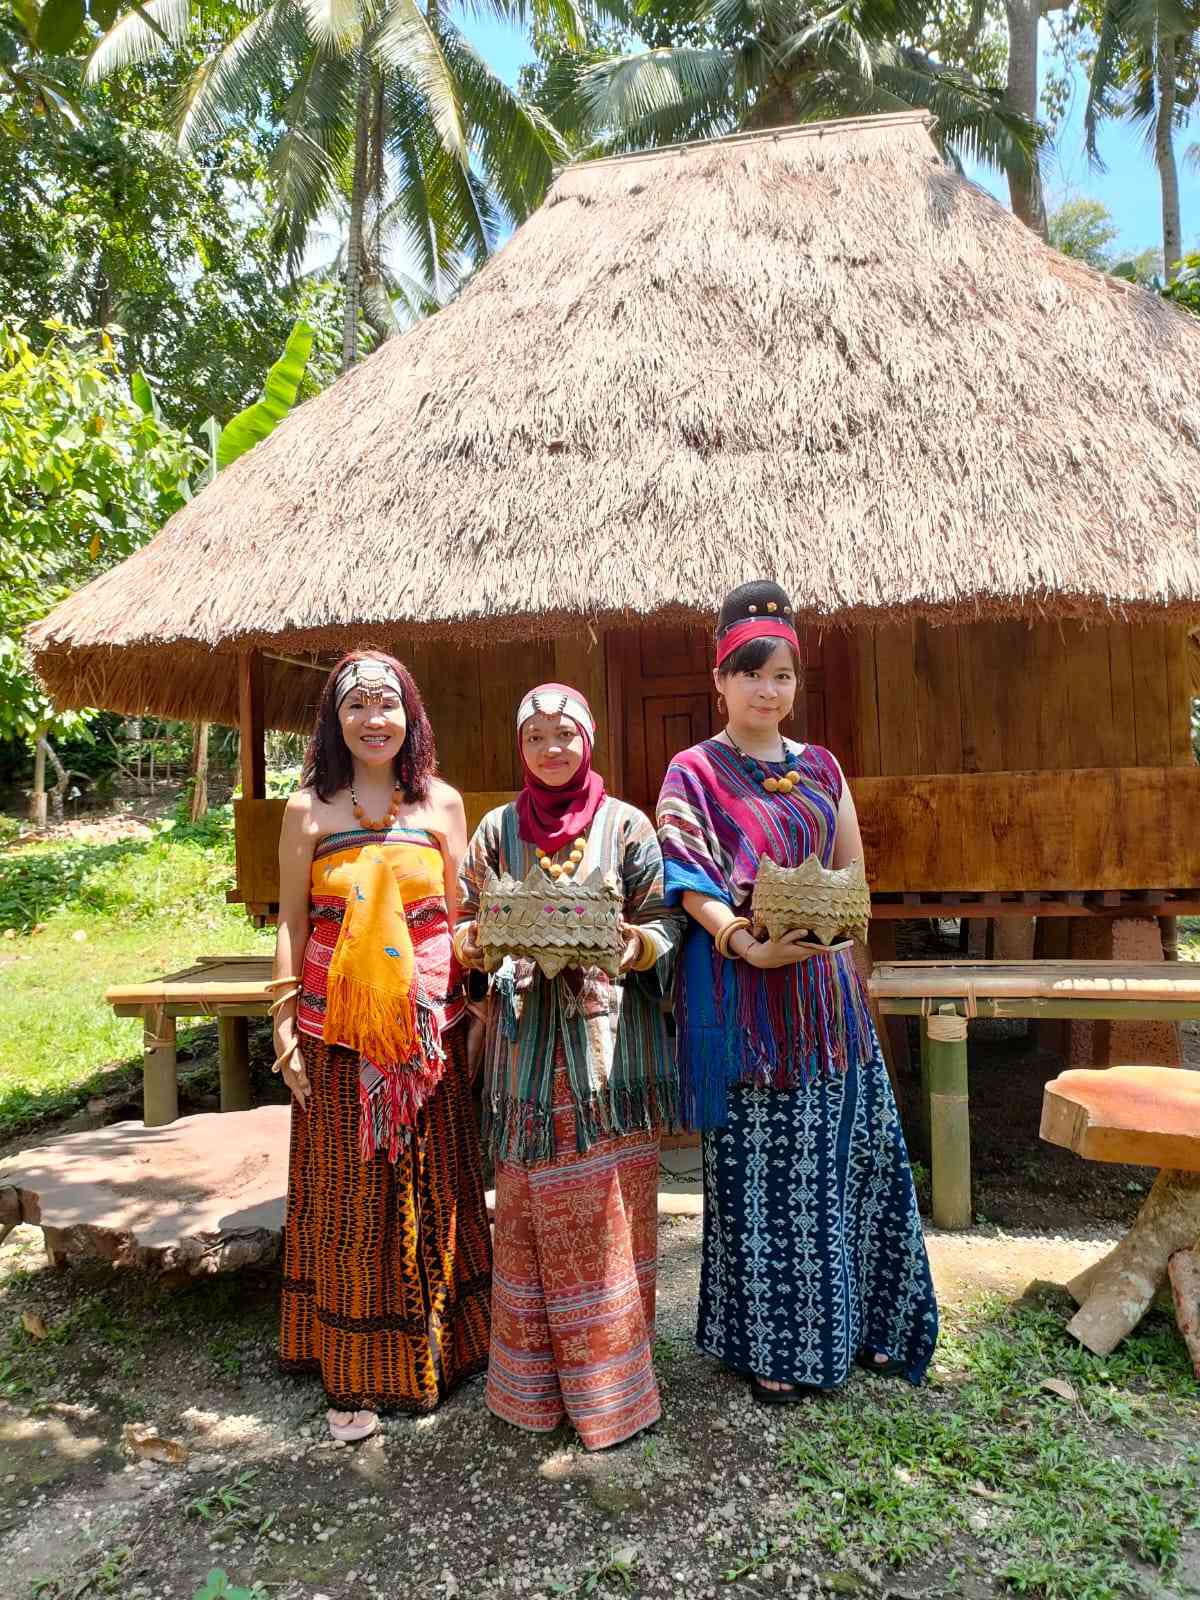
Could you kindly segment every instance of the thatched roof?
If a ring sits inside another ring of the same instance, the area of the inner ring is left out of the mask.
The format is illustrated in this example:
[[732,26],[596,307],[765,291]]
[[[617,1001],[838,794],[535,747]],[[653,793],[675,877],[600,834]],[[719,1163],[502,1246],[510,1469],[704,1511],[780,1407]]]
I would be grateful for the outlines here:
[[[55,610],[32,634],[39,669],[59,702],[226,716],[234,691],[221,654],[259,642],[283,654],[423,630],[474,642],[652,614],[708,618],[726,587],[766,571],[786,585],[807,620],[883,620],[917,612],[943,620],[992,614],[1200,613],[1200,324],[1152,295],[1063,258],[939,158],[920,113],[810,126],[575,167],[560,176],[545,203],[450,307],[388,344],[299,411],[179,512],[151,544]],[[287,694],[268,684],[268,717],[288,722]]]

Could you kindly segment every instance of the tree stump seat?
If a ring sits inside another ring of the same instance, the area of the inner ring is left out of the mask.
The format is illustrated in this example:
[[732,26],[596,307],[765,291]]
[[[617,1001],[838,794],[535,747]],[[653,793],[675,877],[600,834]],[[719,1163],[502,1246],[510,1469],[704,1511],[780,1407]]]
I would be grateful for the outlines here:
[[1170,1281],[1179,1326],[1200,1379],[1200,1073],[1172,1067],[1121,1066],[1066,1071],[1045,1086],[1040,1137],[1088,1159],[1159,1167],[1159,1174],[1128,1232],[1108,1255],[1066,1285],[1080,1308],[1067,1328],[1089,1350],[1106,1356],[1136,1327],[1160,1288]]
[[1162,1066],[1117,1066],[1104,1069],[1077,1069],[1064,1072],[1045,1086],[1040,1133],[1043,1140],[1070,1149],[1085,1159],[1179,1169],[1188,1172],[1200,1172],[1200,1073]]

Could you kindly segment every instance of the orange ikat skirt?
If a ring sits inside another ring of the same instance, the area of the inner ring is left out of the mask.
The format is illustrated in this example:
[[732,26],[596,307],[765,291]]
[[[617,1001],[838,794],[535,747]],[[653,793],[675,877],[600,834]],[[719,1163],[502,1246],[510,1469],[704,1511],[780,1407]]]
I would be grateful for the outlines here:
[[365,1162],[358,1153],[358,1056],[305,1037],[302,1047],[312,1091],[307,1111],[292,1107],[289,1177],[282,1264],[281,1359],[286,1370],[319,1372],[331,1405],[344,1410],[394,1408],[410,1412],[430,1412],[460,1382],[484,1369],[488,1357],[492,1254],[478,1140],[467,1070],[465,1021],[444,1033],[447,1073],[394,1164],[382,1153]]

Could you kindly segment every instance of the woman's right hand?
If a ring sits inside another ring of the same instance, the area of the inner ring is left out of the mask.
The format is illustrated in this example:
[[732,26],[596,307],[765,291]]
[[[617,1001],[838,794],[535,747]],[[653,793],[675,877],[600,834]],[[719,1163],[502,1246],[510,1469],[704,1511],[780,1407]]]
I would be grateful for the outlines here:
[[311,1091],[311,1085],[308,1078],[298,1037],[289,1044],[277,1043],[277,1058],[280,1068],[280,1072],[292,1095],[302,1110],[306,1110]]
[[482,969],[484,965],[484,952],[479,939],[478,922],[473,920],[460,933],[458,942],[461,964],[477,969]]
[[802,936],[798,931],[792,931],[776,941],[769,938],[756,938],[745,951],[743,959],[757,969],[767,971],[798,964],[809,959],[818,952],[801,944]]

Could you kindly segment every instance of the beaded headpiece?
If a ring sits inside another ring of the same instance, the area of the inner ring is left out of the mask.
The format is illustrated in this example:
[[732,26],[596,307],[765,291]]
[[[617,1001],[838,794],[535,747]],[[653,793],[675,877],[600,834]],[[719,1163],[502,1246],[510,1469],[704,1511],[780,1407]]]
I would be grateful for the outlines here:
[[780,586],[768,580],[756,580],[732,590],[724,600],[718,618],[716,632],[717,649],[716,658],[717,667],[743,645],[756,638],[776,638],[789,642],[799,657],[800,647],[794,623],[794,613],[788,596]]
[[590,745],[595,739],[595,723],[589,707],[583,697],[566,685],[546,684],[526,694],[520,704],[517,715],[518,733],[525,722],[535,715],[554,717],[566,716],[575,722],[585,734]]
[[365,704],[377,705],[382,703],[385,693],[394,692],[403,703],[404,698],[402,684],[394,669],[384,662],[371,658],[349,662],[338,675],[335,690],[335,709],[339,709],[351,692],[358,691]]

